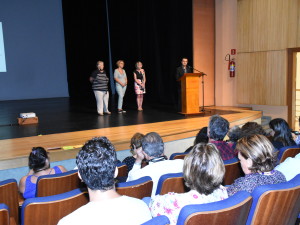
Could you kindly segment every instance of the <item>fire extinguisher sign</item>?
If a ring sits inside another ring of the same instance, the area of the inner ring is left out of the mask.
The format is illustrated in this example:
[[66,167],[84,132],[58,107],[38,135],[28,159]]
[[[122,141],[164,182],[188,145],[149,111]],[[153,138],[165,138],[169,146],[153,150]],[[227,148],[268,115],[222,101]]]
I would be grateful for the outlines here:
[[231,55],[235,55],[236,53],[236,49],[231,49]]

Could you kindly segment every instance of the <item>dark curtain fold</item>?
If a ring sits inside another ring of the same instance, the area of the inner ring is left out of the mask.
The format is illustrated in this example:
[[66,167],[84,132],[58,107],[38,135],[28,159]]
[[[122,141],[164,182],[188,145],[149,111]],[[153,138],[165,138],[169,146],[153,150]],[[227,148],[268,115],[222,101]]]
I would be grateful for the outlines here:
[[[120,0],[110,0],[108,5],[109,13],[111,41],[111,49],[113,68],[116,68],[115,62],[120,59],[125,60],[125,68],[129,82],[127,91],[125,97],[125,102],[135,102],[135,95],[133,87],[133,74],[134,66],[136,61],[142,61],[147,77],[146,92],[146,101],[174,105],[176,101],[176,89],[175,72],[180,63],[182,57],[188,57],[191,65],[192,63],[193,48],[192,43],[192,0],[166,0],[162,1],[154,0],[132,0],[128,1]],[[69,91],[71,97],[80,97],[87,96],[91,91],[87,79],[90,73],[95,67],[95,62],[100,59],[104,60],[108,71],[108,51],[107,26],[105,6],[105,0],[93,1],[93,5],[88,1],[77,4],[71,1],[63,0],[63,6],[67,60]]]

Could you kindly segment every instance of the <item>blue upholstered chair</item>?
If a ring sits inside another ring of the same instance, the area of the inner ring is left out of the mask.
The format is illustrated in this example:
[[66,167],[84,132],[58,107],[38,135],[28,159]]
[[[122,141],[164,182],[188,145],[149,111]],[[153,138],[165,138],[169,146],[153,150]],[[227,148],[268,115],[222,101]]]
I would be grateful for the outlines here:
[[163,195],[169,193],[167,192],[184,193],[186,189],[186,188],[184,184],[183,173],[168,173],[170,174],[165,174],[161,176],[158,182],[156,193],[156,195]]
[[169,218],[167,216],[161,215],[163,216],[159,216],[155,217],[148,221],[142,224],[143,225],[166,225],[170,224]]
[[252,202],[252,198],[248,192],[244,191],[240,191],[234,195],[224,200],[211,203],[184,206],[180,212],[177,223],[177,225],[199,225],[203,224],[216,225],[222,224],[239,225],[245,225]]
[[300,149],[298,145],[293,145],[295,146],[289,146],[283,147],[279,149],[278,154],[277,156],[280,163],[284,162],[285,159],[289,157],[293,157],[297,155],[299,152],[300,154]]
[[84,185],[81,181],[78,176],[78,170],[72,170],[67,172],[56,174],[46,175],[38,177],[37,182],[37,186],[36,197],[42,197],[54,195],[64,193],[81,187]]
[[61,194],[44,197],[30,198],[25,200],[22,206],[21,215],[21,225],[33,225],[37,224],[50,225],[56,225],[60,219],[64,217],[80,207],[88,203],[89,201],[88,194],[85,190],[84,192],[79,189],[74,190]]
[[234,180],[235,180],[240,177],[244,174],[240,165],[239,159],[235,157],[233,158],[228,160],[224,160],[225,169],[225,173],[223,181],[223,185],[229,185],[233,184]]
[[0,182],[0,203],[3,203],[7,205],[9,209],[10,213],[10,217],[14,218],[14,220],[17,224],[18,223],[19,215],[18,209],[19,205],[19,195],[17,181],[14,179],[9,179]]
[[9,225],[10,223],[9,213],[9,209],[7,205],[5,204],[0,204],[0,224],[3,225]]
[[294,224],[298,216],[300,209],[300,173],[290,181],[278,184],[265,185],[255,188],[251,195],[252,195],[253,199],[253,203],[247,221],[247,225],[262,224],[266,225],[285,224]]
[[119,183],[116,184],[116,190],[120,195],[124,195],[141,199],[145,197],[150,197],[152,192],[153,184],[151,177],[147,176],[146,176],[136,180],[127,182]]
[[171,160],[180,159],[184,159],[184,157],[189,153],[183,153],[185,152],[181,153],[175,153],[171,154],[171,155],[169,159]]

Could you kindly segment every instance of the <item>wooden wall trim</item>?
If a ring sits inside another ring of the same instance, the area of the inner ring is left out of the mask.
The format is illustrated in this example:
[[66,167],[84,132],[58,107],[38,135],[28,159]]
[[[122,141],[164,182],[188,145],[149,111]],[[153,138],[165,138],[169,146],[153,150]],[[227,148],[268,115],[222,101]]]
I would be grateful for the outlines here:
[[288,115],[288,122],[291,128],[294,129],[295,127],[294,121],[295,115],[295,110],[296,90],[296,52],[300,52],[300,48],[289,48],[287,52],[287,65],[288,63],[287,70],[287,95]]

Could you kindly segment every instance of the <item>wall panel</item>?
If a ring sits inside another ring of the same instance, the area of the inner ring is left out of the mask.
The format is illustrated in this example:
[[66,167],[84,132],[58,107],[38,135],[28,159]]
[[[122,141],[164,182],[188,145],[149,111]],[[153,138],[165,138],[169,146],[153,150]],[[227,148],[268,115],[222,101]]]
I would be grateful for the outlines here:
[[241,104],[272,105],[286,105],[287,81],[286,60],[287,54],[285,49],[280,51],[259,52],[245,53],[240,53],[238,56],[238,68],[237,66],[238,84],[237,86],[238,90],[238,103]]
[[280,50],[289,47],[297,47],[297,40],[299,21],[298,17],[299,9],[299,0],[288,0],[290,1],[282,0],[238,0],[238,46],[239,52],[267,51],[270,50]]
[[237,21],[238,49],[237,61],[238,97],[238,103],[243,104],[270,105],[282,106],[287,104],[287,48],[292,48],[300,46],[300,20],[299,16],[300,10],[300,0],[238,0]]

